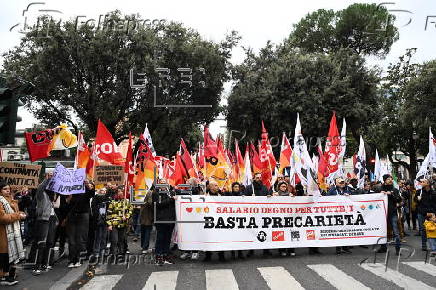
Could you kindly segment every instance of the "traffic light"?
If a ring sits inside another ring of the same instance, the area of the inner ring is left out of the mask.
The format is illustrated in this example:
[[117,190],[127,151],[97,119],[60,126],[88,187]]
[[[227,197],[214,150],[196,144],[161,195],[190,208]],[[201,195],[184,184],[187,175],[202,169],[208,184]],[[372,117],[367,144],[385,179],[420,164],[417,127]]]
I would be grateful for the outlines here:
[[19,83],[19,85],[12,88],[12,89],[6,85],[6,80],[0,76],[0,144],[14,144],[15,142],[16,123],[21,121],[21,117],[17,116],[18,107],[23,105],[19,98],[21,96],[30,92],[33,87],[32,85]]
[[14,96],[13,91],[8,88],[0,88],[0,144],[14,144],[15,137],[16,123],[17,121],[21,121],[17,117],[18,104],[19,100]]

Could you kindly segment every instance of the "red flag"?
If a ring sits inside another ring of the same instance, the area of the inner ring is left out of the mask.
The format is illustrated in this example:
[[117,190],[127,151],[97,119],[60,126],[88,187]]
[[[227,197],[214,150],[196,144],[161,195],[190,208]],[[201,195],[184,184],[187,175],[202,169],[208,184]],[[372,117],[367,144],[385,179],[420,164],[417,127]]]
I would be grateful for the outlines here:
[[182,162],[181,157],[181,156],[178,151],[176,155],[175,165],[175,169],[173,174],[170,178],[169,180],[171,185],[175,186],[180,184],[184,184],[186,179],[188,178],[188,174],[185,169]]
[[210,134],[209,132],[209,128],[205,126],[204,131],[204,154],[205,158],[212,157],[217,157],[218,153],[218,149],[217,144]]
[[273,153],[272,147],[269,140],[268,135],[268,133],[264,125],[263,119],[262,121],[262,125],[261,140],[266,142],[267,153],[271,167],[271,168],[275,168],[277,163],[275,157]]
[[238,181],[241,182],[244,176],[245,165],[244,160],[241,153],[239,147],[238,142],[239,141],[235,140],[235,152],[236,166],[235,166],[237,177],[238,175]]
[[124,165],[124,159],[121,154],[111,134],[102,122],[99,119],[95,143],[95,152],[97,157],[108,162],[112,164],[119,165]]
[[31,162],[35,162],[37,160],[45,158],[49,156],[50,150],[49,148],[51,144],[54,135],[54,131],[51,129],[47,129],[47,130],[35,132],[25,133],[26,142],[27,148]]
[[133,186],[133,181],[135,174],[135,167],[133,158],[132,139],[131,133],[129,131],[129,141],[127,153],[125,161],[124,170],[124,171],[127,175],[127,187],[130,187],[132,184]]
[[250,141],[249,148],[249,153],[253,170],[254,173],[258,173],[261,172],[262,164],[259,158],[259,156],[253,144]]
[[264,185],[268,188],[272,187],[271,186],[272,172],[273,168],[270,163],[268,153],[267,138],[266,140],[262,140],[260,145],[259,148],[259,157],[261,164],[262,181]]
[[183,139],[181,139],[180,150],[180,157],[182,165],[188,173],[189,177],[193,177],[197,178],[198,177],[191,157],[185,143]]
[[338,164],[339,156],[341,150],[340,145],[341,145],[339,132],[337,127],[336,118],[335,112],[334,111],[331,120],[328,135],[326,142],[326,144],[324,156],[327,161],[327,164],[329,173],[337,172],[338,168]]

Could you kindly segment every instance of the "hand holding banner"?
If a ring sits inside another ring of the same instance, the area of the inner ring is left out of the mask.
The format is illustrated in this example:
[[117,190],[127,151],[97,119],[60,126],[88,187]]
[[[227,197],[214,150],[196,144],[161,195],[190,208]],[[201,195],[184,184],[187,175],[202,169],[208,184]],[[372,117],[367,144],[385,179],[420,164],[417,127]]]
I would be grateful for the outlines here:
[[58,163],[53,174],[53,176],[50,181],[47,185],[46,189],[53,191],[57,193],[65,195],[85,193],[85,187],[84,183],[85,179],[85,168],[80,168],[75,170],[73,169],[69,169],[65,168],[62,164]]

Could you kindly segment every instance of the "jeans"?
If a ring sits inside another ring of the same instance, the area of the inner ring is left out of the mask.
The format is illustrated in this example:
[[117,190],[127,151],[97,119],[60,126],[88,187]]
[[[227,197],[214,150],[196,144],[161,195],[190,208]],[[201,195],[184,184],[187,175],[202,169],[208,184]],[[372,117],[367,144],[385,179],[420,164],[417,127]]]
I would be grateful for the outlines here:
[[107,225],[97,225],[95,229],[95,235],[93,251],[95,255],[99,255],[101,251],[103,251],[103,253],[106,248],[107,242],[107,234],[108,230],[107,229]]
[[430,246],[430,250],[432,251],[436,251],[436,238],[428,238],[428,241]]
[[[401,247],[400,236],[398,225],[398,217],[396,212],[389,216],[388,217],[388,223],[390,223],[395,241],[395,245],[396,249],[399,249]],[[385,246],[386,248],[386,245]]]
[[427,248],[427,238],[425,229],[424,224],[425,219],[425,215],[418,213],[417,218],[418,216],[418,223],[420,234],[421,234],[422,248]]
[[125,245],[125,241],[127,228],[125,227],[119,228],[113,227],[111,233],[110,232],[111,250],[111,254],[115,256],[121,254],[125,254],[127,249]]
[[144,250],[148,250],[149,246],[150,237],[152,229],[152,225],[141,225],[140,230],[141,228],[141,248]]
[[174,228],[174,224],[159,224],[159,223],[155,225],[156,227],[157,232],[156,239],[156,255],[168,255],[169,253],[170,246],[172,234]]
[[66,230],[67,231],[69,247],[69,263],[75,263],[80,262],[79,258],[82,253],[86,253],[89,223],[89,213],[71,213],[68,218],[68,222]]
[[54,245],[56,228],[58,221],[57,216],[51,216],[48,221],[41,220],[37,220],[35,224],[34,230],[34,240],[32,244],[28,259],[30,263],[35,263],[35,267],[39,267],[43,265],[53,265]]
[[141,234],[140,216],[140,211],[138,210],[133,212],[133,223],[132,227],[135,235],[140,236]]

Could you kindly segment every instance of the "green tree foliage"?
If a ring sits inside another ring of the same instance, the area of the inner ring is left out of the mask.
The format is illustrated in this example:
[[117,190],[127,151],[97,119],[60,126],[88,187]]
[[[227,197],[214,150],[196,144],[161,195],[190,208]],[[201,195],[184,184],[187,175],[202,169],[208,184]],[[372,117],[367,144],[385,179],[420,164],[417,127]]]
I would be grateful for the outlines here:
[[[77,25],[74,19],[58,25],[51,25],[48,37],[38,37],[42,33],[36,30],[29,32],[23,37],[19,46],[5,54],[4,74],[18,75],[34,84],[36,88],[33,94],[25,100],[26,106],[40,121],[49,126],[53,126],[65,121],[77,129],[82,128],[91,137],[95,135],[98,119],[102,120],[118,142],[126,137],[129,131],[137,135],[142,132],[147,122],[153,136],[156,148],[159,153],[173,153],[178,147],[178,138],[188,136],[187,142],[195,144],[201,134],[198,134],[200,124],[212,122],[222,109],[219,104],[224,82],[230,78],[229,73],[231,50],[238,40],[238,36],[232,32],[220,44],[203,39],[196,31],[174,22],[138,27],[133,26],[140,15],[123,15],[116,11],[109,14],[101,29],[87,25]],[[147,83],[145,88],[131,88],[129,74],[131,68],[135,74],[144,72]],[[153,86],[157,86],[156,104],[177,105],[211,105],[211,108],[190,108],[154,107]],[[181,81],[189,81],[188,77],[182,77],[178,68],[190,68],[193,72],[182,72],[186,75],[192,74],[192,86]],[[168,68],[171,73],[159,73],[156,68]],[[126,25],[130,25],[130,29],[126,30]],[[168,79],[161,75],[169,75]]]
[[[416,176],[417,164],[417,156],[421,155],[425,156],[428,152],[428,127],[436,128],[436,121],[433,117],[436,113],[436,61],[427,62],[421,65],[412,62],[412,57],[416,49],[408,49],[405,55],[401,56],[398,62],[390,65],[386,76],[383,81],[383,94],[381,102],[382,111],[385,113],[379,123],[375,124],[370,135],[372,143],[376,144],[380,151],[384,154],[388,154],[391,160],[395,164],[401,164],[407,168],[411,177]],[[410,158],[410,163],[399,160],[392,152],[399,151]]]
[[297,47],[307,52],[317,52],[328,53],[337,51],[341,48],[350,48],[355,52],[362,55],[371,55],[384,56],[389,52],[392,45],[399,38],[398,33],[398,29],[392,24],[395,17],[389,13],[385,7],[374,4],[363,4],[357,3],[351,5],[345,9],[338,11],[320,9],[309,14],[298,23],[294,25],[294,28],[288,41],[290,45]]
[[360,134],[366,134],[368,128],[378,118],[377,107],[378,102],[377,85],[379,80],[378,72],[367,68],[363,58],[347,49],[341,49],[337,52],[328,55],[322,54],[302,54],[295,50],[288,50],[284,47],[275,48],[269,43],[257,56],[248,51],[246,60],[239,66],[235,68],[234,75],[236,82],[228,101],[227,116],[228,127],[236,131],[246,132],[246,139],[258,140],[262,120],[264,120],[271,137],[276,136],[276,140],[271,142],[280,144],[282,132],[286,132],[288,136],[293,136],[297,112],[299,112],[302,125],[303,135],[309,137],[311,145],[315,145],[318,137],[326,136],[332,112],[336,110],[338,119],[338,126],[341,127],[341,118],[346,117],[348,130],[354,139],[358,140]]

